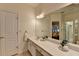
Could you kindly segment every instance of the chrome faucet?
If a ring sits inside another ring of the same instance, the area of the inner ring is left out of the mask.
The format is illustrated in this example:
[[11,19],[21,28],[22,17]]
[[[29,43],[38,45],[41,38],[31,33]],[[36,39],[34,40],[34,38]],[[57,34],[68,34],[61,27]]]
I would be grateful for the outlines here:
[[69,46],[67,46],[68,40],[63,40],[60,44],[60,46],[58,48],[63,51],[68,51],[68,49],[64,48]]
[[43,36],[41,41],[47,40],[48,36]]
[[68,40],[64,40],[60,43],[63,48],[68,42]]

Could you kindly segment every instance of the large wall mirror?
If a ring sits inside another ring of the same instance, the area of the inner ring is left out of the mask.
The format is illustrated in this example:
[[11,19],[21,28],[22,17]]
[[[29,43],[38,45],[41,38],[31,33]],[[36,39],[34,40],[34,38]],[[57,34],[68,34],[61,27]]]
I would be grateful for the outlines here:
[[79,24],[79,4],[72,4],[60,10],[62,13],[63,11],[63,16],[62,14],[63,19],[60,20],[63,20],[63,24],[62,22],[63,27],[63,31],[62,31],[64,34],[64,38],[62,39],[65,39],[69,41],[70,43],[79,44],[79,26],[78,28]]
[[46,35],[52,38],[59,40],[67,40],[71,43],[75,44],[79,44],[79,4],[72,4],[70,5],[65,7],[59,10],[57,10],[54,12],[47,14],[44,18],[40,19],[37,19],[36,22],[35,27],[35,31],[36,33],[35,32],[36,36],[42,37],[40,36],[45,36]]

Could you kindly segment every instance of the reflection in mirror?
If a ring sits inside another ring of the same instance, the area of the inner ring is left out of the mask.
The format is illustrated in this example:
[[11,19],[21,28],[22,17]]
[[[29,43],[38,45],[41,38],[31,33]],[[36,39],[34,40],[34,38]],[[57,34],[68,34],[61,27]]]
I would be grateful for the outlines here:
[[59,40],[59,22],[52,22],[52,38],[54,38],[58,40]]
[[79,44],[79,26],[78,28],[79,24],[79,4],[72,4],[70,5],[65,7],[59,10],[57,10],[51,13],[45,15],[44,18],[40,19],[38,19],[37,18],[36,23],[39,23],[35,25],[35,28],[36,36],[42,37],[40,36],[47,36],[55,39],[62,40],[68,40],[70,43]]
[[63,15],[63,20],[64,20],[62,24],[63,26],[63,31],[62,31],[64,34],[64,38],[62,39],[65,39],[69,41],[70,43],[79,44],[79,32],[78,28],[79,22],[78,23],[79,19],[79,7],[78,9],[79,5],[79,4],[72,4],[68,6],[62,9],[60,9],[64,12]]
[[65,23],[65,27],[66,31],[65,29],[66,34],[65,39],[69,41],[69,42],[73,42],[73,21],[68,21],[66,22]]
[[35,30],[36,33],[35,33],[37,37],[38,37],[50,36],[50,21],[48,16],[41,19],[37,19],[36,21]]

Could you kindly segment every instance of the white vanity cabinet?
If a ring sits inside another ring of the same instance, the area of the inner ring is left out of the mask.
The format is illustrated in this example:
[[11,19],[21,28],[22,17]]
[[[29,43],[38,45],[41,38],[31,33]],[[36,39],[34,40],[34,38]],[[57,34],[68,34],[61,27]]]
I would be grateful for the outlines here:
[[34,56],[36,55],[36,49],[32,42],[33,41],[28,40],[28,49],[30,53]]
[[37,50],[37,54],[40,55],[38,53],[40,52],[41,55],[46,56],[52,56],[50,54],[40,47],[36,45],[37,46],[35,46]]
[[[75,48],[78,47],[71,44],[69,44],[70,49],[69,47],[68,50],[68,52],[60,51],[62,50],[58,49],[59,45],[60,44],[58,44],[53,41],[54,42],[46,41],[42,41],[36,40],[35,38],[32,38],[28,39],[27,43],[28,41],[28,49],[32,56],[79,56],[79,50],[78,52],[79,48]],[[73,48],[74,46],[74,50]]]
[[28,40],[28,48],[29,52],[33,55],[31,56],[50,56],[50,54],[48,53],[43,49],[36,44],[30,40]]

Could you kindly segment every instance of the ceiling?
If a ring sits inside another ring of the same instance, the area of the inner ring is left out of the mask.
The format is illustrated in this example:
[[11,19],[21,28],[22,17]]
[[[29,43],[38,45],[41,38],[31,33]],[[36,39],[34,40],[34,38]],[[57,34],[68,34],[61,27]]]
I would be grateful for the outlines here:
[[0,7],[6,6],[10,6],[14,7],[18,6],[19,7],[23,6],[24,7],[30,7],[34,8],[38,6],[40,4],[38,3],[0,3]]
[[40,4],[38,3],[28,3],[26,4],[34,8],[38,6]]
[[51,6],[51,8],[55,8],[55,7],[67,4],[69,3],[0,3],[1,7],[3,5],[8,5],[21,6],[21,5],[25,6],[34,7],[32,8],[38,7],[39,8],[41,6],[47,9],[49,9]]
[[55,12],[55,11],[67,6],[71,4],[72,3],[41,3],[36,5],[37,9],[36,15],[37,14],[38,15],[43,12],[45,14],[52,13],[50,12]]
[[[24,8],[37,8],[38,9],[37,12],[41,11],[45,13],[46,14],[57,10],[66,6],[70,5],[70,3],[0,3],[0,8],[5,8],[5,9],[10,7],[11,8],[18,8],[16,7],[21,8],[21,7]],[[7,7],[6,8],[6,6],[7,6]],[[38,14],[39,14],[39,13],[38,12]]]
[[79,11],[79,4],[72,4],[68,6],[56,11],[57,12],[62,12],[66,13],[75,12]]
[[67,3],[45,3],[47,4],[42,4],[42,11],[48,13],[58,10],[71,4]]

